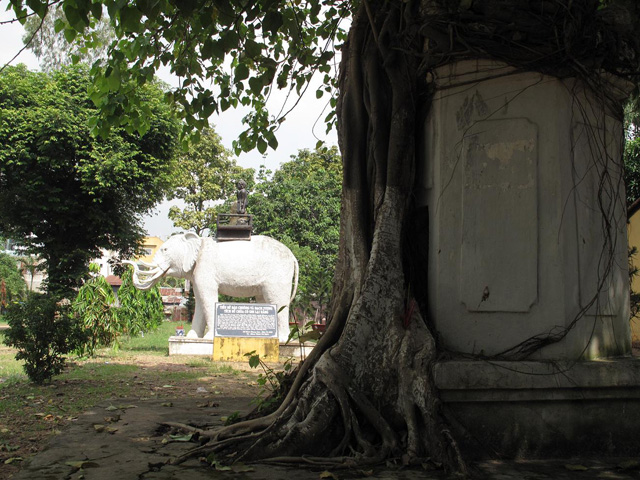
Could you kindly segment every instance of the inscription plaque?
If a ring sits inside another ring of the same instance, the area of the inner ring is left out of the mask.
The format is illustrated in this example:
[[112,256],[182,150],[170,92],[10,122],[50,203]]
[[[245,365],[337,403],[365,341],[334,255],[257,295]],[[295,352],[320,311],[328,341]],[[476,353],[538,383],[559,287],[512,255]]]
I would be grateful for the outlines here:
[[277,323],[277,314],[276,305],[270,304],[226,303],[216,303],[214,330],[215,337],[240,337],[263,338],[278,338]]

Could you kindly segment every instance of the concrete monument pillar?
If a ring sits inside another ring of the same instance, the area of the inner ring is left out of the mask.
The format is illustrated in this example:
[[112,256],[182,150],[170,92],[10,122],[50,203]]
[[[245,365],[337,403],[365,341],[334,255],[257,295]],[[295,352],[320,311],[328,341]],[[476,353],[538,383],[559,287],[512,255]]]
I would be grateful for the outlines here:
[[419,173],[423,187],[418,202],[428,207],[430,218],[429,277],[430,314],[447,349],[472,354],[497,355],[532,337],[569,332],[563,340],[537,351],[530,359],[588,359],[630,354],[626,212],[621,163],[623,132],[620,114],[609,108],[610,98],[624,94],[614,86],[594,92],[576,79],[561,80],[537,73],[517,71],[498,62],[475,60],[443,66],[433,78],[437,90],[424,129],[424,163]]

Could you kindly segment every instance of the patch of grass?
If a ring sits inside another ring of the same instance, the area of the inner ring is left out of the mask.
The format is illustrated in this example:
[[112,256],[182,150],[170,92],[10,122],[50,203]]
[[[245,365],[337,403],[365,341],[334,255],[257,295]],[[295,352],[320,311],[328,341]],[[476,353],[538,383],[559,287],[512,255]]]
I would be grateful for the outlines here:
[[137,353],[143,352],[150,354],[168,356],[168,337],[175,334],[176,323],[164,321],[156,331],[147,333],[142,336],[132,337],[122,340],[118,354]]
[[0,389],[3,383],[14,383],[21,380],[26,380],[27,378],[23,368],[23,362],[15,359],[15,350],[5,346],[4,345],[5,332],[0,331]]

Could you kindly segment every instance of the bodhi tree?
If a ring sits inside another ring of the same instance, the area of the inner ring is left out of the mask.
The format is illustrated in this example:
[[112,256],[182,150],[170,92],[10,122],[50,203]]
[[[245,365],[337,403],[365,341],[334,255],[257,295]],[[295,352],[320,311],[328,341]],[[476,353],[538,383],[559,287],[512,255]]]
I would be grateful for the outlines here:
[[[273,414],[208,433],[211,441],[191,454],[232,450],[240,461],[274,457],[285,460],[313,453],[334,464],[369,463],[396,456],[408,463],[428,457],[452,469],[465,470],[464,463],[439,408],[438,394],[431,377],[431,366],[440,348],[427,312],[423,273],[426,267],[419,247],[429,240],[423,229],[416,230],[426,215],[414,207],[419,129],[429,109],[433,87],[430,74],[435,67],[464,58],[492,58],[520,68],[562,77],[575,76],[590,85],[601,70],[627,79],[638,71],[638,5],[632,0],[536,1],[492,0],[383,0],[300,2],[261,1],[189,2],[144,2],[64,0],[63,7],[71,27],[80,30],[89,25],[89,16],[101,15],[104,3],[120,40],[112,44],[108,64],[93,67],[94,86],[105,114],[95,126],[100,132],[121,122],[136,123],[145,119],[108,115],[134,97],[136,92],[122,87],[130,77],[142,83],[161,65],[168,65],[183,81],[170,97],[182,105],[182,114],[188,128],[202,128],[211,113],[241,104],[253,109],[235,146],[240,149],[276,147],[276,128],[286,115],[271,117],[265,105],[269,93],[276,87],[304,91],[313,72],[325,73],[326,89],[338,86],[335,115],[326,120],[337,120],[343,167],[343,183],[340,246],[327,331],[300,370],[285,400]],[[342,42],[338,77],[331,77],[336,61],[335,41]],[[27,4],[43,16],[47,9],[44,3],[31,1]],[[340,19],[351,18],[347,37],[340,26]],[[23,1],[12,0],[21,16]]]

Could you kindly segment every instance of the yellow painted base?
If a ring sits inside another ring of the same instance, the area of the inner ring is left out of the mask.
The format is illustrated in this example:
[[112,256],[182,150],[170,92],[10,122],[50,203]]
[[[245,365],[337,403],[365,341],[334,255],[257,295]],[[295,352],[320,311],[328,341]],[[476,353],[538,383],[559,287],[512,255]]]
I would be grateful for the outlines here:
[[279,358],[279,338],[255,338],[233,337],[214,337],[213,361],[239,361],[243,362],[249,360],[244,354],[254,351],[258,354],[262,360],[270,362],[277,362]]

